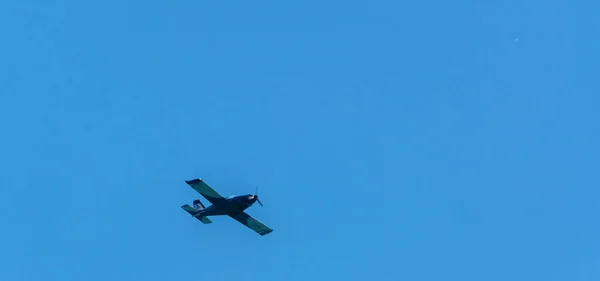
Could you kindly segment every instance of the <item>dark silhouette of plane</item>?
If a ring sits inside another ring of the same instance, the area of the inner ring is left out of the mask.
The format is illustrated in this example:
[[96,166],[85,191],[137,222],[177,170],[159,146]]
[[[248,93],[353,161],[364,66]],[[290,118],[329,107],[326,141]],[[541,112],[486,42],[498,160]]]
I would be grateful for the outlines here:
[[193,208],[187,204],[180,207],[205,224],[209,224],[213,222],[207,216],[216,216],[227,215],[248,227],[262,236],[274,231],[243,211],[257,202],[262,206],[257,194],[251,194],[236,196],[225,198],[218,193],[208,185],[201,179],[196,179],[185,182],[189,185],[213,205],[205,207],[199,199],[193,200]]

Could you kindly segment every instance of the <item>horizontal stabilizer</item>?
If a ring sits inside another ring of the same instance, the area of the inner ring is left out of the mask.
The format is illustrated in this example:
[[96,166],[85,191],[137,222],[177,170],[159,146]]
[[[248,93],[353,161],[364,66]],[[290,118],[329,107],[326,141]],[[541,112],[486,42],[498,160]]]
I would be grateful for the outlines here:
[[209,219],[207,218],[209,217],[202,216],[200,217],[195,217],[198,218],[202,223],[207,224],[209,224],[213,222]]
[[199,212],[192,207],[187,204],[184,205],[180,207],[189,213],[189,214],[193,216],[194,215]]
[[193,216],[202,222],[202,223],[207,224],[212,223],[212,221],[206,217],[204,216],[198,216],[199,211],[196,210],[192,207],[187,204],[180,207],[183,209],[191,215]]

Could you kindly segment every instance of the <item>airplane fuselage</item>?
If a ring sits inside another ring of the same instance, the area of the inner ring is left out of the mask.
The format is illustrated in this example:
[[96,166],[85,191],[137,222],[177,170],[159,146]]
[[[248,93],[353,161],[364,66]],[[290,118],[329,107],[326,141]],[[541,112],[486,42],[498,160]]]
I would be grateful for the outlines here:
[[257,201],[257,197],[249,194],[248,195],[244,195],[232,197],[216,203],[207,207],[206,209],[200,210],[196,216],[214,216],[235,214],[243,211],[251,206]]

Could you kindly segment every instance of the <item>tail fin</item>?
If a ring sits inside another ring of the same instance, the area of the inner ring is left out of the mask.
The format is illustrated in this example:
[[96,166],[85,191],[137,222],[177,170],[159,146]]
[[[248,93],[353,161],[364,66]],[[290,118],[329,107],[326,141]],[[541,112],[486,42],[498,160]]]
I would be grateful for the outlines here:
[[201,202],[199,199],[197,199],[193,201],[193,206],[195,210],[200,211],[205,209],[205,207]]
[[180,207],[183,209],[191,215],[198,219],[199,220],[203,223],[206,224],[212,223],[212,221],[206,217],[197,214],[200,212],[187,204]]

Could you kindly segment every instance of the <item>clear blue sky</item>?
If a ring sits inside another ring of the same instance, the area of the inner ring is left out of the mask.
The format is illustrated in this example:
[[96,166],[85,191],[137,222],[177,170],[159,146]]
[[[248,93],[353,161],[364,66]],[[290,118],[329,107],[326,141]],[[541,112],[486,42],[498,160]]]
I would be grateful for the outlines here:
[[[600,149],[599,20],[597,1],[336,1],[141,1],[8,0],[0,3],[0,223],[0,280],[92,280],[255,280],[568,281],[600,280],[599,169]],[[200,177],[224,195],[252,193],[257,185],[265,207],[253,206],[247,212],[275,230],[263,238],[228,217],[216,217],[212,225],[203,225],[179,208],[199,197],[184,181]]]

